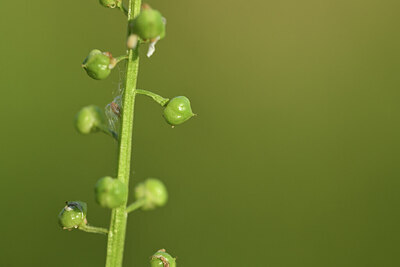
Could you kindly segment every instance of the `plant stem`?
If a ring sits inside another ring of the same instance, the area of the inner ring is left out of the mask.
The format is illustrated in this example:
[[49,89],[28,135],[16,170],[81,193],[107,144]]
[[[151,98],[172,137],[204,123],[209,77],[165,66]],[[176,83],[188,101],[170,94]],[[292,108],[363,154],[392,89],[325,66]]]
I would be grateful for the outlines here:
[[120,62],[124,60],[130,59],[128,57],[128,55],[123,55],[112,59],[111,64],[110,62],[109,68],[111,69],[115,68],[116,65]]
[[122,0],[121,1],[117,3],[117,6],[127,17],[129,13],[128,11],[124,6],[122,2]]
[[108,230],[104,228],[91,226],[87,225],[82,225],[78,227],[78,229],[86,232],[93,233],[97,233],[106,235],[108,234]]
[[164,106],[168,103],[169,99],[161,96],[150,91],[145,90],[141,89],[137,89],[136,91],[138,95],[139,94],[145,95],[151,97],[151,98],[162,106]]
[[[133,129],[134,107],[139,62],[138,45],[134,50],[130,49],[128,52],[128,57],[125,88],[124,92],[121,119],[120,141],[119,146],[118,173],[117,179],[129,186],[129,181],[131,161],[132,133]],[[111,220],[108,237],[106,267],[118,267],[122,266],[124,245],[127,219],[126,206],[127,198],[121,207],[116,208],[112,210]],[[141,0],[129,0],[128,22],[139,14],[141,6]]]
[[106,126],[104,125],[100,125],[102,126],[98,126],[98,129],[102,131],[104,133],[114,138],[117,142],[119,141],[118,134],[110,129]]
[[128,213],[132,212],[136,210],[144,205],[146,201],[144,199],[140,199],[131,204],[126,208],[126,213]]

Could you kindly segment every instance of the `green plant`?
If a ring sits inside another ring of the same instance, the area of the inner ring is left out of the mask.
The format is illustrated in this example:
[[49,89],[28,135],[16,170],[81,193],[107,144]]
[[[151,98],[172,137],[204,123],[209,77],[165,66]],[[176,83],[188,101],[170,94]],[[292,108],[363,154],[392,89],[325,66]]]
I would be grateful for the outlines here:
[[[165,20],[159,11],[154,10],[148,5],[141,5],[141,0],[129,0],[128,8],[124,7],[122,0],[99,0],[101,5],[108,8],[116,8],[122,11],[128,18],[127,54],[115,58],[108,52],[102,52],[97,49],[92,50],[84,61],[82,66],[90,77],[96,80],[102,80],[107,78],[118,63],[126,60],[126,69],[125,86],[122,95],[117,97],[108,106],[106,111],[109,121],[120,120],[119,127],[114,127],[113,123],[107,123],[103,112],[99,107],[92,105],[82,108],[76,117],[75,122],[76,129],[83,134],[89,134],[101,131],[113,137],[118,143],[119,153],[117,178],[104,177],[99,180],[95,187],[96,202],[103,207],[112,209],[111,221],[108,229],[88,225],[87,216],[87,207],[86,203],[79,201],[68,202],[59,215],[59,223],[63,229],[71,230],[76,229],[88,232],[108,235],[106,267],[118,267],[122,265],[125,235],[128,213],[138,209],[149,210],[166,205],[168,197],[167,188],[159,179],[150,178],[137,185],[135,189],[136,202],[128,205],[132,139],[135,96],[139,94],[148,96],[164,108],[163,116],[169,124],[173,126],[181,124],[193,116],[189,100],[185,97],[176,97],[171,100],[149,91],[136,88],[139,63],[139,47],[144,43],[149,43],[148,58],[154,53],[156,43],[165,36]],[[151,258],[150,266],[176,266],[175,259],[163,250],[159,250]]]

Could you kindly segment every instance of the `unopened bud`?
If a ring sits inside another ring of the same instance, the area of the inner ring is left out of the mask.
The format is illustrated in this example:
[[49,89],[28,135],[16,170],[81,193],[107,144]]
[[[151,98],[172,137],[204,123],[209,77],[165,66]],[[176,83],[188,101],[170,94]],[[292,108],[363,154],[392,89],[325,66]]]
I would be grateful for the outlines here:
[[111,71],[109,67],[111,62],[112,57],[110,53],[104,53],[97,49],[93,49],[89,54],[84,61],[83,60],[82,66],[90,77],[97,80],[102,80],[106,78],[110,75]]
[[67,205],[63,208],[58,217],[59,222],[60,226],[64,229],[70,229],[77,228],[81,225],[87,224],[86,223],[87,205],[85,202],[77,201],[70,201],[66,203]]
[[126,201],[128,192],[126,185],[119,180],[115,179],[111,177],[103,177],[96,183],[95,190],[95,194],[97,203],[102,207],[112,209],[120,206]]
[[90,106],[83,107],[77,114],[75,120],[75,126],[78,132],[82,134],[86,134],[93,133],[99,131],[101,126],[104,125],[105,119],[103,112],[98,106],[92,105],[88,105]]
[[150,178],[139,184],[135,189],[135,196],[137,200],[144,200],[145,202],[142,207],[143,210],[149,210],[157,208],[155,207],[160,207],[165,205],[168,199],[168,195],[167,190],[164,184],[160,180],[152,178]]
[[144,8],[140,13],[130,24],[131,33],[137,34],[141,39],[146,40],[151,40],[156,38],[162,35],[165,30],[165,26],[162,15],[159,11],[149,8]]
[[165,119],[170,125],[175,126],[183,123],[195,115],[192,111],[189,99],[187,97],[183,96],[179,96],[170,100],[167,105],[165,109],[163,114]]

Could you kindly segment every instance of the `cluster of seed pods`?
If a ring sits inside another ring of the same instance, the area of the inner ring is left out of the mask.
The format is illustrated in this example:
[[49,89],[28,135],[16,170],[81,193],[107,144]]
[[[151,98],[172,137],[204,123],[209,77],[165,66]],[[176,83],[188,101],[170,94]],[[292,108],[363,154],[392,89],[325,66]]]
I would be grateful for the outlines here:
[[[119,127],[115,127],[123,111],[121,95],[119,95],[107,106],[105,112],[97,106],[89,105],[82,108],[75,117],[75,126],[78,132],[85,135],[100,132],[106,133],[119,142]],[[164,38],[166,34],[166,20],[160,12],[144,4],[138,16],[129,22],[127,44],[128,49],[134,49],[139,44],[148,44],[148,58],[154,54],[156,43]],[[167,203],[168,197],[167,189],[162,181],[154,178],[149,178],[135,186],[134,194],[136,201],[125,209],[127,213],[137,209],[150,210],[163,206]],[[136,94],[148,95],[163,108],[162,115],[167,123],[173,127],[180,125],[194,116],[189,99],[184,96],[179,96],[168,99],[149,91],[141,89],[135,89]],[[109,176],[99,178],[95,186],[95,200],[101,207],[111,209],[117,208],[126,203],[129,191],[126,185],[119,180]],[[92,49],[81,65],[88,76],[95,80],[103,80],[109,77],[115,67],[129,57],[125,56],[115,57],[109,52],[104,52],[98,49]],[[80,201],[68,201],[58,216],[60,226],[66,230],[78,229],[89,232],[107,234],[107,229],[90,226],[87,219],[87,203]],[[176,267],[176,260],[163,249],[156,252],[151,258],[150,263],[152,267]],[[116,8],[128,13],[121,0],[99,0],[101,5],[108,8]]]

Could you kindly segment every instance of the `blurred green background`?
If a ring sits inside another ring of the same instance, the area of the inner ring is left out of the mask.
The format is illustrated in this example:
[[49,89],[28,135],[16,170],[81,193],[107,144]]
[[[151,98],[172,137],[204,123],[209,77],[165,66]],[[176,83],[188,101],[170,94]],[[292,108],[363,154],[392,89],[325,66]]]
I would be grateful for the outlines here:
[[[399,0],[380,0],[185,1],[150,0],[150,4],[161,11],[168,20],[167,38],[161,41],[152,59],[142,57],[138,87],[155,91],[167,97],[187,95],[198,117],[172,130],[163,120],[160,107],[147,98],[139,96],[136,104],[132,185],[150,176],[163,179],[169,188],[170,200],[166,207],[152,212],[136,212],[129,217],[124,266],[147,267],[149,258],[157,249],[164,248],[178,257],[178,266],[283,266],[400,266],[399,164],[400,4]],[[61,231],[57,224],[57,216],[66,200],[82,200],[88,203],[90,224],[107,227],[110,213],[94,203],[93,187],[98,178],[116,173],[116,149],[114,141],[104,135],[81,136],[74,131],[73,116],[84,105],[95,104],[103,107],[111,101],[121,79],[117,70],[106,81],[100,82],[88,78],[80,64],[92,47],[110,51],[115,55],[124,54],[126,27],[125,18],[117,11],[104,9],[94,0],[50,1],[2,1],[0,16],[2,64],[0,75],[2,103],[0,107],[2,122],[0,163],[1,175],[0,266],[104,266],[106,239],[102,236],[75,231]]]

